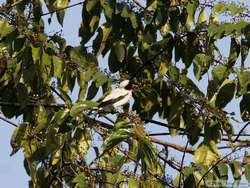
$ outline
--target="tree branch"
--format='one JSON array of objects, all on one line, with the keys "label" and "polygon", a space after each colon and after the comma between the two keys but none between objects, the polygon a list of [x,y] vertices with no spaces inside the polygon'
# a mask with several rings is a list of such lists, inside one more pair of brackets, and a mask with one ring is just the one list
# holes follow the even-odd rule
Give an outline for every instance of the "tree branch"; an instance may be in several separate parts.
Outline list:
[{"label": "tree branch", "polygon": [[35,107],[42,106],[50,108],[67,108],[67,105],[63,104],[52,103],[48,104],[36,103],[30,102],[32,103],[26,103],[10,102],[0,101],[0,106],[14,106],[18,107],[25,106]]},{"label": "tree branch", "polygon": [[[163,132],[161,133],[151,133],[147,135],[149,136],[167,136],[172,134],[169,132]],[[241,134],[240,137],[250,137],[250,134]],[[190,134],[190,133],[186,131],[186,133],[184,132],[178,134],[180,135],[185,135]],[[222,141],[232,141],[227,138],[222,138]],[[242,140],[237,139],[236,141],[233,141],[233,143],[237,142],[241,142]],[[198,136],[204,137],[205,135],[204,133],[200,133],[200,135]],[[238,134],[234,134],[231,136],[238,136]],[[221,135],[226,137],[227,135],[225,134]]]},{"label": "tree branch", "polygon": [[165,127],[175,129],[180,131],[187,132],[187,130],[182,128],[175,127],[171,125],[164,123],[154,120],[144,117],[141,117],[141,118],[143,121],[159,125]]},{"label": "tree branch", "polygon": [[80,5],[84,3],[84,1],[80,2],[79,2],[65,7],[56,9],[52,11],[50,11],[41,15],[41,17],[44,16],[55,13],[56,12],[67,9]]},{"label": "tree branch", "polygon": [[179,183],[179,187],[181,187],[181,180],[182,178],[184,182],[184,176],[182,170],[183,172],[183,168],[184,160],[185,156],[189,141],[187,141],[185,146],[185,150],[184,150],[181,162],[180,171]]},{"label": "tree branch", "polygon": [[1,116],[0,115],[0,119],[3,121],[4,121],[9,124],[15,127],[18,127],[18,125],[5,118]]},{"label": "tree branch", "polygon": [[65,100],[62,96],[53,86],[49,86],[52,91],[63,101],[65,102]]},{"label": "tree branch", "polygon": [[175,144],[165,141],[155,138],[150,137],[151,141],[154,143],[155,143],[165,146],[170,147],[181,152],[185,152],[190,154],[194,154],[194,149],[189,147],[186,148],[183,146]]},{"label": "tree branch", "polygon": [[[169,187],[174,188],[174,187],[164,180],[157,175],[153,173],[148,169],[146,169],[149,174],[153,176],[157,179],[162,183],[165,185],[167,185]],[[136,160],[125,151],[121,150],[123,149],[118,148],[119,151],[121,152],[130,160],[141,166],[141,164],[136,161],[138,160]]]},{"label": "tree branch", "polygon": [[168,160],[163,157],[159,154],[158,153],[158,157],[162,160],[172,168],[179,172],[180,172],[179,168],[175,165],[173,163],[171,160]]},{"label": "tree branch", "polygon": [[233,142],[237,142],[239,138],[241,135],[241,134],[244,130],[250,123],[250,122],[247,122],[244,126],[239,132]]}]

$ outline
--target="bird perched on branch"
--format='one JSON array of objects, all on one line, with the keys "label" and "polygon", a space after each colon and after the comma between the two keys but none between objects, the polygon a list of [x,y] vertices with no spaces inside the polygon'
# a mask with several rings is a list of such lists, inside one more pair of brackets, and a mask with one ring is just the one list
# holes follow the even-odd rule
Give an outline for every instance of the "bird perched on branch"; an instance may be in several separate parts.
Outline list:
[{"label": "bird perched on branch", "polygon": [[111,106],[115,108],[119,106],[121,106],[129,102],[129,101],[132,96],[132,85],[130,81],[129,80],[125,80],[121,82],[118,87],[105,97],[99,105],[98,107],[107,107]]}]

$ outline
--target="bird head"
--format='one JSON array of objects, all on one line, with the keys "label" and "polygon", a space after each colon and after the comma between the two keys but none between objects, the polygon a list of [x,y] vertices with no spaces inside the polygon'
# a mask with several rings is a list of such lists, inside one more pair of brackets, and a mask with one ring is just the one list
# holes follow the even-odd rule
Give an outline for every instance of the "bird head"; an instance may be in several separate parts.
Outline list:
[{"label": "bird head", "polygon": [[119,88],[124,88],[130,90],[132,89],[132,85],[130,81],[129,80],[125,80],[123,81],[119,84]]}]

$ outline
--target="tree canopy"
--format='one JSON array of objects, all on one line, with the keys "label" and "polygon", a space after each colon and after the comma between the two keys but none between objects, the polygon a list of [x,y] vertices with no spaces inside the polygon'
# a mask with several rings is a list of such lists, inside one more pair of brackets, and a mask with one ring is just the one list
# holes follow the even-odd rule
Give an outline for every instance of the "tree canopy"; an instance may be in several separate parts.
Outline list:
[{"label": "tree canopy", "polygon": [[[216,185],[226,186],[230,172],[237,184],[243,176],[250,182],[250,169],[249,156],[247,152],[250,142],[246,131],[250,122],[250,72],[247,58],[250,46],[250,12],[246,5],[241,4],[237,1],[161,0],[148,0],[144,1],[132,0],[88,0],[76,2],[68,0],[8,0],[0,6],[0,98],[1,119],[16,127],[11,139],[12,155],[21,150],[25,156],[24,167],[30,178],[29,187],[167,187],[196,187]],[[75,6],[82,6],[81,25],[79,29],[80,46],[69,46],[61,32],[46,33],[44,28],[56,21],[63,27],[65,12]],[[112,90],[112,85],[128,78],[133,84],[133,101],[119,109],[111,109],[95,110],[101,100]],[[8,119],[20,117],[23,122],[17,125]],[[173,159],[172,151],[181,156],[181,161]],[[175,137],[186,140],[180,144],[175,142]],[[192,157],[191,163],[184,162],[188,154]],[[226,45],[230,48],[228,54],[222,53]],[[241,153],[240,160],[233,156],[237,151]],[[76,100],[72,95],[73,89],[79,94]],[[156,132],[158,126],[163,127],[161,132]],[[99,60],[104,57],[108,57],[107,61]],[[228,108],[230,102],[235,108]],[[50,15],[49,19],[44,19],[45,15]],[[202,82],[202,88],[197,84]],[[227,41],[222,45],[221,40]]]}]

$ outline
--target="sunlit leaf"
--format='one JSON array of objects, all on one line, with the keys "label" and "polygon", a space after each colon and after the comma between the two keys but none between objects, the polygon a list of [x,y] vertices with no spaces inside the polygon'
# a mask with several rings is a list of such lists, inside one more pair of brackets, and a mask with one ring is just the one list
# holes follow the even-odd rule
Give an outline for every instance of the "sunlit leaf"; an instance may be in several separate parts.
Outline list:
[{"label": "sunlit leaf", "polygon": [[0,29],[1,27],[0,33],[0,37],[4,37],[6,36],[15,30],[15,27],[14,26],[9,24],[7,20],[1,19],[0,20]]},{"label": "sunlit leaf", "polygon": [[[67,7],[69,3],[69,0],[56,0],[54,3],[55,8],[59,9],[63,9]],[[65,13],[65,10],[61,10],[56,12],[57,16],[57,18],[59,22],[61,25],[62,26],[63,26],[63,22]]]},{"label": "sunlit leaf", "polygon": [[250,72],[246,71],[242,72],[244,71],[241,72],[241,71],[237,73],[238,75],[239,87],[238,94],[241,95],[245,94],[250,90],[249,86],[250,82]]},{"label": "sunlit leaf", "polygon": [[243,121],[249,121],[250,117],[250,106],[248,105],[250,101],[250,94],[245,94],[244,96],[243,94],[242,100],[240,102],[240,107],[241,117]]},{"label": "sunlit leaf", "polygon": [[238,6],[236,3],[232,2],[227,3],[225,2],[219,2],[219,3],[214,5],[212,11],[216,12],[217,13],[225,13],[227,11],[231,11],[229,12],[233,15],[237,15],[235,14],[241,13],[245,11],[245,8]]},{"label": "sunlit leaf", "polygon": [[220,152],[217,148],[214,142],[210,141],[210,143],[208,144],[202,144],[195,150],[194,159],[196,163],[206,165],[204,166],[209,166],[214,162],[220,157]]},{"label": "sunlit leaf", "polygon": [[107,24],[106,24],[102,25],[102,26],[98,28],[98,34],[94,41],[93,42],[93,47],[95,51],[96,56],[97,55],[100,55],[102,52],[104,56],[105,55],[107,51],[106,49],[105,51],[105,47],[107,49],[111,48],[111,44],[110,46],[108,46],[109,44],[109,40],[111,30],[112,32],[112,27]]},{"label": "sunlit leaf", "polygon": [[190,29],[192,25],[193,25],[195,12],[199,4],[198,1],[193,1],[195,2],[189,2],[187,5],[187,12],[188,16],[186,22],[186,26],[189,30]]},{"label": "sunlit leaf", "polygon": [[88,184],[87,185],[85,178],[86,180],[84,173],[83,172],[81,173],[74,178],[72,182],[76,184],[75,186],[78,188],[88,188],[89,187]]},{"label": "sunlit leaf", "polygon": [[105,152],[109,150],[119,144],[123,141],[129,138],[133,135],[128,129],[118,129],[118,130],[112,133],[105,141],[104,145],[102,146],[103,150],[103,152]]},{"label": "sunlit leaf", "polygon": [[12,135],[11,140],[12,151],[10,155],[11,156],[13,155],[20,149],[21,145],[22,142],[27,133],[27,128],[28,124],[24,123],[22,124],[20,124],[19,127],[16,128]]},{"label": "sunlit leaf", "polygon": [[96,103],[92,101],[85,101],[83,102],[74,104],[71,109],[70,111],[70,115],[73,117],[77,116],[79,113],[83,113],[87,110],[89,109],[91,110],[92,108],[97,106],[97,103]]},{"label": "sunlit leaf", "polygon": [[235,161],[231,164],[230,165],[233,176],[235,180],[241,179],[241,177],[243,173],[242,168],[240,163],[236,161]]},{"label": "sunlit leaf", "polygon": [[61,125],[66,119],[69,115],[69,111],[70,113],[69,109],[66,108],[66,109],[59,110],[59,111],[55,113],[51,120],[51,123],[57,125]]},{"label": "sunlit leaf", "polygon": [[244,170],[245,177],[249,183],[250,181],[250,164],[248,164],[244,166],[245,172]]}]

